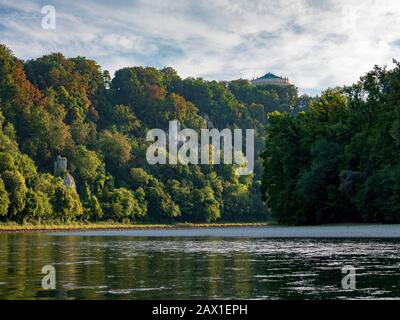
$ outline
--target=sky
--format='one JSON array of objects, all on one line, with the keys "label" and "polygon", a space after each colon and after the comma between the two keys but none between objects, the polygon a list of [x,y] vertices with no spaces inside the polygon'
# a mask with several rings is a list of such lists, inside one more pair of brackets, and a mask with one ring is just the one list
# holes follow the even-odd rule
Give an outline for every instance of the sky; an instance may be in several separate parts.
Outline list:
[{"label": "sky", "polygon": [[[63,0],[0,0],[0,43],[5,44],[21,59],[33,59],[52,52],[61,52],[68,57],[81,56],[96,60],[102,67],[112,73],[123,67],[136,66],[173,67],[181,77],[201,77],[208,80],[230,80],[242,78],[251,79],[269,72],[288,77],[290,81],[298,87],[300,92],[312,95],[319,94],[325,88],[352,84],[376,65],[387,65],[391,67],[393,58],[400,58],[400,1],[396,0],[252,0],[112,0]],[[54,6],[56,13],[56,29],[43,29],[42,20],[45,16],[41,11],[44,5]]]}]

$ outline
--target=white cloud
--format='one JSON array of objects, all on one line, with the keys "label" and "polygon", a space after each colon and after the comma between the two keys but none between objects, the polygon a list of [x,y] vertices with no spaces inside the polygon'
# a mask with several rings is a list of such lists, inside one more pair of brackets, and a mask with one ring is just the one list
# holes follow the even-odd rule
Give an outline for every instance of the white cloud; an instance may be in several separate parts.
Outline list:
[{"label": "white cloud", "polygon": [[[113,71],[126,65],[152,65],[159,67],[169,65],[177,69],[181,76],[200,76],[210,79],[225,80],[254,77],[269,71],[288,76],[303,92],[317,92],[327,87],[352,83],[376,64],[390,64],[392,58],[396,58],[400,52],[398,27],[400,20],[400,2],[396,0],[381,1],[373,0],[283,0],[279,1],[267,0],[250,1],[242,0],[209,0],[201,1],[179,0],[128,1],[118,0],[113,2],[88,0],[69,2],[56,0],[52,3],[57,9],[57,29],[53,31],[43,30],[40,26],[40,8],[47,3],[40,0],[22,1],[0,0],[0,37],[21,59],[33,58],[49,52],[60,51],[69,56],[83,55],[98,60],[104,67]],[[22,13],[32,14],[33,18],[25,18]],[[10,15],[19,12],[20,18]]]}]

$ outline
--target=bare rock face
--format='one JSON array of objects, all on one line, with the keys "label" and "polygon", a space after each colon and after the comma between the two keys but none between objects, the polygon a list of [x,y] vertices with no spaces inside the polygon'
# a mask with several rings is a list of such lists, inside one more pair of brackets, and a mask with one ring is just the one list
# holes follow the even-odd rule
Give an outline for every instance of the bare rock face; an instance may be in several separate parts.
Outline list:
[{"label": "bare rock face", "polygon": [[67,170],[67,158],[63,157],[59,155],[54,163],[54,176],[63,178],[64,184],[65,186],[74,189],[76,192],[76,186],[75,181],[72,175],[69,174]]},{"label": "bare rock face", "polygon": [[64,185],[70,188],[71,188],[76,191],[76,184],[74,179],[73,176],[68,173],[67,173],[64,178]]}]

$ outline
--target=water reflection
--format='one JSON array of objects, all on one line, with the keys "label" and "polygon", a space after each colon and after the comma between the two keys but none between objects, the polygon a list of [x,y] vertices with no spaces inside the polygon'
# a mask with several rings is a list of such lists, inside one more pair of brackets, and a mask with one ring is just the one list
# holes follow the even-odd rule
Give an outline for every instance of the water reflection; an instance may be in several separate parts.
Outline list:
[{"label": "water reflection", "polygon": [[[268,299],[390,298],[400,298],[400,272],[399,239],[301,239],[191,238],[168,238],[112,236],[95,236],[35,234],[1,234],[0,239],[0,299],[35,299],[39,298],[76,299],[201,299],[209,298]],[[341,289],[341,267],[347,264],[353,265],[357,268],[356,291],[348,291]],[[41,289],[42,267],[49,264],[56,268],[57,289],[52,292]]]}]

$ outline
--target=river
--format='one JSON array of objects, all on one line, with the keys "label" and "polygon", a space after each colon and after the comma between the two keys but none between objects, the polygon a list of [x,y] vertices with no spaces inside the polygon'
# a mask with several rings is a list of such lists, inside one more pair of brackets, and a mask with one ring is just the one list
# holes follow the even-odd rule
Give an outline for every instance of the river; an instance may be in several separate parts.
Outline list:
[{"label": "river", "polygon": [[[235,299],[317,299],[400,298],[400,225],[350,225],[345,226],[295,227],[214,228],[198,229],[107,231],[67,232],[51,233],[10,233],[0,234],[0,299]],[[56,289],[44,290],[42,286],[42,268],[47,265],[54,266]],[[345,289],[342,285],[342,268],[346,265],[353,266],[355,271],[355,289]]]}]

